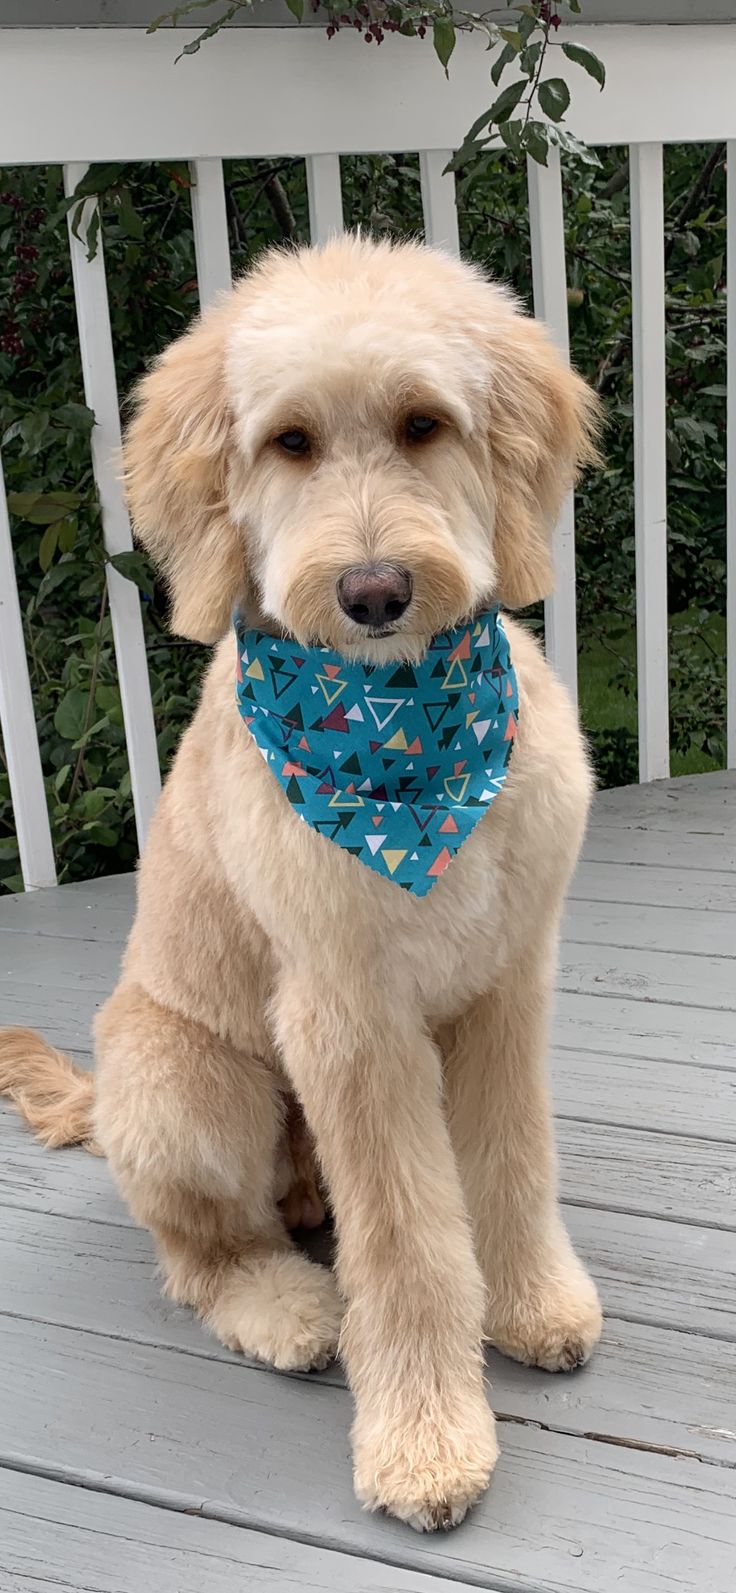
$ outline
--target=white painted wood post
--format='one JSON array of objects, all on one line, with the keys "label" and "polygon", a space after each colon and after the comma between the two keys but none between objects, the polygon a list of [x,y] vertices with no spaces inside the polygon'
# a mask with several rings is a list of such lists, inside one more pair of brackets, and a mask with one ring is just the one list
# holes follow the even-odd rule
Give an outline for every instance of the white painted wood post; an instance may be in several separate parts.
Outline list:
[{"label": "white painted wood post", "polygon": [[[132,550],[132,535],[121,482],[121,434],[116,377],[101,234],[98,235],[96,256],[87,261],[86,231],[97,200],[86,200],[77,239],[72,235],[73,205],[68,216],[71,259],[86,404],[96,414],[91,439],[92,463],[100,502],[105,550],[109,556]],[[160,789],[160,774],[138,587],[108,564],[107,581],[139,845],[142,849]],[[64,166],[65,193],[71,195],[88,168],[82,162]]]},{"label": "white painted wood post", "polygon": [[232,276],[223,167],[221,159],[210,158],[191,161],[189,168],[192,180],[191,203],[200,307],[204,310],[219,294],[232,286]]},{"label": "white painted wood post", "polygon": [[27,890],[56,884],[55,864],[19,602],[2,465],[0,460],[0,720],[24,884]]},{"label": "white painted wood post", "polygon": [[445,169],[452,156],[452,150],[421,150],[419,155],[422,205],[424,218],[426,243],[443,248],[458,254],[460,247],[456,199],[455,176],[454,172],[446,173]]},{"label": "white painted wood post", "polygon": [[634,409],[636,598],[639,743],[640,778],[642,782],[669,776],[666,418],[666,401],[664,229],[662,143],[633,144],[630,149],[632,291],[632,330]]},{"label": "white painted wood post", "polygon": [[727,294],[727,540],[726,646],[727,650],[727,768],[736,768],[736,139],[727,142],[727,263],[726,270]]},{"label": "white painted wood post", "polygon": [[[547,168],[528,158],[527,169],[534,305],[535,315],[546,322],[565,360],[569,362],[567,287],[561,166],[559,148],[550,148]],[[578,695],[575,526],[574,497],[571,492],[565,500],[553,536],[555,591],[545,602],[545,644],[546,656],[566,685],[576,706]]]},{"label": "white painted wood post", "polygon": [[309,209],[310,239],[312,244],[321,244],[342,233],[344,228],[340,162],[338,153],[306,157],[306,169]]}]

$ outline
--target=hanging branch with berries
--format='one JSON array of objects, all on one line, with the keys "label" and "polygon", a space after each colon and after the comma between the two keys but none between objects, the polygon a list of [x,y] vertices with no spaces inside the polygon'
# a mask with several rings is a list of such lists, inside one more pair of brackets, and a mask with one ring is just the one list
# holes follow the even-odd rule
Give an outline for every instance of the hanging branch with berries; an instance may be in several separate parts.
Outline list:
[{"label": "hanging branch with berries", "polygon": [[[366,43],[380,45],[390,32],[424,40],[428,35],[447,75],[458,34],[482,33],[494,55],[489,77],[495,90],[513,67],[518,75],[503,86],[488,109],[476,120],[450,164],[450,169],[470,171],[488,150],[504,146],[514,158],[529,157],[546,166],[550,147],[555,146],[594,165],[599,164],[597,156],[562,125],[571,101],[566,79],[547,72],[558,49],[604,88],[606,68],[592,50],[576,42],[555,39],[561,23],[582,12],[580,0],[559,0],[559,7],[550,0],[532,0],[528,3],[506,0],[508,16],[503,25],[497,21],[498,13],[465,11],[451,0],[364,0],[346,5],[343,0],[284,0],[289,11],[301,24],[307,7],[324,21],[328,40],[347,28],[360,32]],[[253,11],[253,0],[230,0],[223,10],[183,47],[181,54],[188,57],[244,11]],[[175,26],[199,11],[211,10],[217,0],[186,0],[149,24],[149,33],[165,25]]]}]

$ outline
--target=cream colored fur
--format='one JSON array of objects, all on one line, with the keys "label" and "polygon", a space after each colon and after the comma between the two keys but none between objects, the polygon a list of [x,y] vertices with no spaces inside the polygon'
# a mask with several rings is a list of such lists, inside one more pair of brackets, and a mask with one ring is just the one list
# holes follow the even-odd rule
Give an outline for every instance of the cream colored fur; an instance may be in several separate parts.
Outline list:
[{"label": "cream colored fur", "polygon": [[[141,385],[125,455],[136,530],[169,576],[175,627],[189,636],[221,641],[162,797],[140,868],[137,915],[117,989],[98,1017],[94,1132],[135,1218],[154,1233],[169,1294],[196,1309],[223,1341],[284,1368],[320,1366],[340,1347],[357,1406],[353,1437],[356,1490],[363,1501],[425,1529],[455,1524],[485,1488],[498,1455],[480,1355],[484,1337],[518,1360],[558,1370],[584,1362],[601,1332],[597,1293],[573,1251],[558,1210],[545,1055],[561,903],[583,834],[592,780],[570,700],[524,628],[507,623],[520,689],[520,729],[505,788],[430,893],[421,900],[398,889],[298,821],[243,726],[234,704],[235,643],[226,630],[236,601],[260,623],[376,661],[422,654],[430,637],[494,597],[520,605],[550,590],[549,529],[579,465],[594,458],[595,401],[558,357],[545,331],[470,267],[420,247],[347,238],[315,251],[271,254],[159,361]],[[385,559],[410,568],[415,595],[394,636],[370,641],[338,608],[334,584],[345,567]],[[339,1236],[336,1278],[294,1249],[283,1218],[319,1220],[322,1209],[297,1096],[313,1137]],[[33,1078],[54,1069],[14,1033],[3,1081],[50,1144],[61,1137],[33,1102]],[[58,1113],[77,1140],[92,1132],[71,1110],[84,1086],[58,1071]],[[406,418],[415,412],[439,418],[440,431],[422,446],[405,442]],[[312,438],[309,458],[287,458],[274,439],[297,426]]]}]

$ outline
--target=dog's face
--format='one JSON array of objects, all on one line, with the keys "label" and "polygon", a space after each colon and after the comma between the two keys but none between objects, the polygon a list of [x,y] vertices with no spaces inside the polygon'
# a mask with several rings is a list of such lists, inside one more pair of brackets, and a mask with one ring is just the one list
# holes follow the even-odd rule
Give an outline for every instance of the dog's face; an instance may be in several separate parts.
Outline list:
[{"label": "dog's face", "polygon": [[273,254],[172,349],[144,381],[125,450],[130,497],[137,532],[163,564],[173,589],[175,628],[205,641],[223,634],[236,603],[256,620],[292,634],[304,645],[318,643],[377,662],[422,655],[432,635],[453,625],[493,598],[518,606],[546,592],[550,581],[549,528],[580,461],[593,456],[594,401],[582,382],[563,365],[541,327],[518,312],[509,297],[459,262],[413,245],[391,246],[348,237],[317,251]]}]

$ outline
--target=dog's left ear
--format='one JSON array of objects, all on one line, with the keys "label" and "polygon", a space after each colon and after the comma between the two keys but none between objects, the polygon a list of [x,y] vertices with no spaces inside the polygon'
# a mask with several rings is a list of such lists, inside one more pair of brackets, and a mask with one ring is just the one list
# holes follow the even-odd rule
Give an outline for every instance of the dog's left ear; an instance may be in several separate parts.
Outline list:
[{"label": "dog's left ear", "polygon": [[550,536],[565,497],[583,466],[600,461],[596,445],[601,423],[599,401],[583,380],[565,363],[544,325],[513,310],[508,304],[495,322],[487,346],[491,364],[489,437],[496,501],[494,551],[499,573],[498,598],[510,608],[522,607],[550,594],[554,581]]}]

